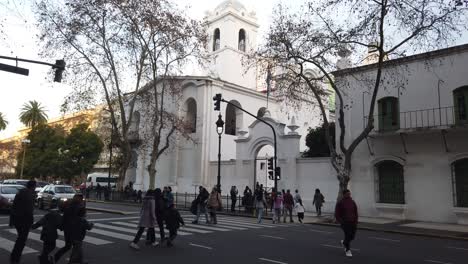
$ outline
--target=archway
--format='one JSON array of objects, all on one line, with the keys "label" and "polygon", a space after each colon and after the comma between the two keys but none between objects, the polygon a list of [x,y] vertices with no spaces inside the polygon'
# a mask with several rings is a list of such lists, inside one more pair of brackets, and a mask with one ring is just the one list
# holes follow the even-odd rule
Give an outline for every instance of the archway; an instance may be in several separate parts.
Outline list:
[{"label": "archway", "polygon": [[268,144],[269,145],[264,145],[259,147],[256,154],[255,159],[255,164],[254,183],[258,183],[263,185],[263,188],[270,192],[274,185],[274,179],[269,179],[268,170],[268,159],[273,158],[274,156],[274,150],[273,146]]}]

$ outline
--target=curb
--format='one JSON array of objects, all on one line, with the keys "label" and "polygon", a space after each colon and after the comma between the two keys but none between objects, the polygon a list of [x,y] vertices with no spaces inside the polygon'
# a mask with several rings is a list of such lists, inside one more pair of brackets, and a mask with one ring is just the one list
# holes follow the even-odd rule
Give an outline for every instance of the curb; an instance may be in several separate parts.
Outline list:
[{"label": "curb", "polygon": [[[455,240],[468,241],[468,237],[462,237],[446,235],[442,235],[431,233],[413,232],[409,231],[389,230],[391,229],[376,228],[365,226],[358,226],[358,230],[374,231],[388,233],[407,235],[411,236],[428,237],[442,239],[450,239]],[[314,222],[316,223],[307,223],[305,224],[316,225],[334,227],[339,227],[339,225],[338,224],[330,223],[318,222]]]}]

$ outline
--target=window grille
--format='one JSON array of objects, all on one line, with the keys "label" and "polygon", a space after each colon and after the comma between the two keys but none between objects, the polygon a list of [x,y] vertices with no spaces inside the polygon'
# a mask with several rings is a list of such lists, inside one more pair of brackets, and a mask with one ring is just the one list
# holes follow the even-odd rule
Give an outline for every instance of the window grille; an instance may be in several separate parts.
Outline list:
[{"label": "window grille", "polygon": [[452,173],[454,179],[453,183],[455,187],[454,189],[455,205],[457,207],[468,207],[468,159],[464,159],[457,161],[453,164],[452,169],[453,175]]},{"label": "window grille", "polygon": [[394,161],[384,161],[377,164],[378,180],[379,203],[403,204],[405,203],[404,180],[404,173],[402,165]]}]

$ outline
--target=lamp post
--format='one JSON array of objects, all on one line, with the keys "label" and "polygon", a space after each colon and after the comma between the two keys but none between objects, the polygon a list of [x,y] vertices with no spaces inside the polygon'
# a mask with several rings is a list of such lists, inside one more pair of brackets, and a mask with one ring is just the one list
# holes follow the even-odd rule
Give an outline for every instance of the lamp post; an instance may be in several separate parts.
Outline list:
[{"label": "lamp post", "polygon": [[22,162],[20,175],[20,179],[23,179],[24,164],[26,149],[27,144],[31,143],[29,139],[24,139],[22,140],[23,146],[23,151]]},{"label": "lamp post", "polygon": [[219,140],[218,153],[218,167],[217,184],[217,188],[219,193],[221,193],[221,177],[220,173],[221,157],[221,136],[224,130],[224,122],[222,119],[222,115],[220,114],[218,115],[218,119],[216,122],[216,127]]}]

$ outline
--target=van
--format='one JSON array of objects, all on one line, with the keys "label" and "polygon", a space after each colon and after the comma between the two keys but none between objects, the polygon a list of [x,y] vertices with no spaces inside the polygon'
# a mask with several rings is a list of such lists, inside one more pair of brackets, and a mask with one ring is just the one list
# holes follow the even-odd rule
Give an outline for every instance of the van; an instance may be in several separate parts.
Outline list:
[{"label": "van", "polygon": [[[88,174],[86,182],[86,187],[88,188],[89,187],[96,188],[98,184],[103,187],[107,186],[109,181],[109,175],[106,173],[99,173],[98,172],[94,173]],[[116,188],[117,181],[118,177],[114,175],[111,175],[110,180],[110,184],[111,188]]]}]

